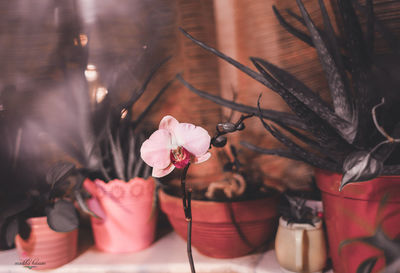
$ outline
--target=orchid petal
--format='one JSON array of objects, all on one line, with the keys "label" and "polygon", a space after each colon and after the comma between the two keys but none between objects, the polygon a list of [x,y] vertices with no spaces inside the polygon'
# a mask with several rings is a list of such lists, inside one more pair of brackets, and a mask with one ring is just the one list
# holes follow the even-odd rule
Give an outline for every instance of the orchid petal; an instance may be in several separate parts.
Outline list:
[{"label": "orchid petal", "polygon": [[200,127],[187,123],[180,123],[173,129],[173,135],[175,136],[177,145],[185,148],[189,152],[196,157],[204,155],[208,151],[210,144],[211,137],[206,130]]},{"label": "orchid petal", "polygon": [[153,168],[152,172],[152,176],[158,178],[163,177],[167,175],[173,171],[175,167],[173,164],[170,164],[167,168],[161,169]]},{"label": "orchid petal", "polygon": [[163,118],[160,122],[159,127],[159,129],[164,129],[170,132],[174,131],[173,130],[179,123],[175,118],[169,115],[168,115],[164,117]]},{"label": "orchid petal", "polygon": [[167,130],[163,129],[154,132],[150,137],[150,138],[143,143],[140,150],[143,161],[149,165],[155,168],[160,169],[164,169],[168,167],[171,163],[170,159],[170,155],[171,135]]},{"label": "orchid petal", "polygon": [[195,158],[194,163],[196,164],[201,163],[206,161],[211,157],[211,153],[209,152],[207,152],[207,153],[201,156]]}]

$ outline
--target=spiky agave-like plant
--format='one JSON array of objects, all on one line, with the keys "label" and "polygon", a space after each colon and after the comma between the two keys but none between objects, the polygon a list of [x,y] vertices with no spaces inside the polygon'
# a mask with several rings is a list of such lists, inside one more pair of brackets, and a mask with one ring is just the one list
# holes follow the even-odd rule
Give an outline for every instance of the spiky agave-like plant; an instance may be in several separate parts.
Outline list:
[{"label": "spiky agave-like plant", "polygon": [[[184,35],[200,46],[221,58],[278,94],[284,99],[294,114],[264,109],[251,107],[233,102],[197,89],[178,76],[181,82],[192,91],[205,98],[227,107],[246,113],[253,113],[259,116],[265,129],[281,142],[289,149],[264,149],[243,141],[243,145],[260,153],[276,155],[303,161],[316,167],[343,174],[340,190],[348,183],[365,181],[381,175],[393,175],[400,174],[400,160],[397,146],[400,133],[400,108],[398,107],[400,98],[400,83],[395,72],[400,68],[400,52],[396,39],[374,15],[372,0],[366,0],[366,7],[356,3],[357,9],[366,16],[366,33],[364,34],[352,3],[347,0],[336,0],[341,21],[340,27],[344,36],[340,43],[334,31],[326,10],[323,0],[319,0],[324,29],[319,29],[310,17],[301,0],[296,0],[302,16],[290,12],[288,13],[308,28],[309,35],[287,23],[275,7],[273,9],[279,21],[289,32],[316,49],[328,83],[333,105],[328,104],[296,77],[263,59],[254,57],[249,58],[259,72],[257,72],[245,66],[215,49],[208,46],[181,29]],[[380,56],[374,52],[375,31],[382,35],[391,47],[391,52]],[[264,119],[274,122],[288,133],[308,145],[307,149],[299,145],[277,127],[264,121]],[[311,134],[305,134],[300,130],[305,130]]]}]

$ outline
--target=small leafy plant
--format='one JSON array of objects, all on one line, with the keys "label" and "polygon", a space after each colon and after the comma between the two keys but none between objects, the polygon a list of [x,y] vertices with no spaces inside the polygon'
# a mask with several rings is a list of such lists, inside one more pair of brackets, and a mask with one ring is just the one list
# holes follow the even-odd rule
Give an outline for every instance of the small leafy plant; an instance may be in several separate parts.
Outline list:
[{"label": "small leafy plant", "polygon": [[282,216],[284,220],[286,220],[288,224],[294,223],[309,224],[313,226],[317,222],[321,220],[316,210],[306,205],[307,200],[303,198],[292,196],[287,193],[283,195],[283,198],[279,208]]}]

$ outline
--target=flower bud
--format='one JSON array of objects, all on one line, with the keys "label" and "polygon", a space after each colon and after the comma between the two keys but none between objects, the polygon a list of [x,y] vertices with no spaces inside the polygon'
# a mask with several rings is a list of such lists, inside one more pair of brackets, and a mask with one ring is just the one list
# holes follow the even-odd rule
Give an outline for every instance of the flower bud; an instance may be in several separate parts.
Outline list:
[{"label": "flower bud", "polygon": [[227,138],[224,136],[218,136],[217,138],[213,138],[211,141],[212,145],[216,147],[221,147],[225,146],[227,142]]},{"label": "flower bud", "polygon": [[225,122],[227,123],[219,123],[217,126],[217,130],[220,132],[224,132],[228,133],[236,131],[236,127],[235,124],[234,124],[230,122]]}]

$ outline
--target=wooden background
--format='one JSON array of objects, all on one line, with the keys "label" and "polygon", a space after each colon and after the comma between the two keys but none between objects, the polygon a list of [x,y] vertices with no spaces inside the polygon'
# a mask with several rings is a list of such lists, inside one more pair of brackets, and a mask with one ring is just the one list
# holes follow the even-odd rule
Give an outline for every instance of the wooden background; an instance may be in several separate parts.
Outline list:
[{"label": "wooden background", "polygon": [[[285,9],[290,9],[299,14],[295,0],[147,0],[109,0],[93,1],[73,0],[68,12],[77,13],[81,29],[89,38],[89,63],[96,65],[99,72],[99,82],[110,90],[122,100],[128,97],[131,91],[139,86],[154,65],[167,56],[173,56],[170,62],[163,67],[149,87],[148,91],[134,108],[135,113],[139,113],[155,94],[159,88],[178,73],[197,88],[232,99],[232,89],[238,92],[237,102],[255,106],[258,95],[262,93],[262,107],[286,111],[287,107],[281,98],[234,68],[224,63],[195,45],[176,29],[180,26],[197,38],[217,48],[246,65],[251,66],[248,57],[255,56],[263,58],[291,72],[328,101],[326,82],[314,50],[290,35],[280,26],[272,11],[273,4],[288,18]],[[29,121],[30,115],[26,110],[44,99],[39,91],[49,88],[46,82],[57,78],[54,69],[54,54],[59,36],[56,29],[57,13],[53,0],[0,0],[0,91],[14,85],[16,123]],[[180,83],[176,83],[165,93],[146,121],[146,126],[156,128],[163,115],[170,114],[182,122],[189,122],[206,128],[212,135],[218,122],[226,120],[230,112],[189,92]],[[297,162],[271,156],[261,156],[239,147],[245,163],[261,166],[265,175],[265,183],[282,189],[286,187],[299,188],[309,183],[313,171],[309,167]],[[280,145],[262,128],[260,122],[255,119],[246,123],[247,129],[243,132],[230,136],[230,141],[236,145],[240,139],[269,149]],[[379,18],[398,34],[400,33],[400,1],[374,0]],[[214,156],[209,162],[191,168],[190,175],[207,177],[219,173],[222,169],[215,151]],[[317,0],[303,0],[311,16],[317,24],[322,23]],[[330,2],[326,1],[332,20],[335,19]],[[378,43],[381,50],[385,50],[385,43]],[[301,28],[298,22],[287,20]],[[53,113],[55,115],[68,115],[68,113]]]}]

